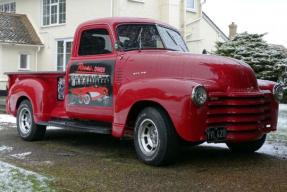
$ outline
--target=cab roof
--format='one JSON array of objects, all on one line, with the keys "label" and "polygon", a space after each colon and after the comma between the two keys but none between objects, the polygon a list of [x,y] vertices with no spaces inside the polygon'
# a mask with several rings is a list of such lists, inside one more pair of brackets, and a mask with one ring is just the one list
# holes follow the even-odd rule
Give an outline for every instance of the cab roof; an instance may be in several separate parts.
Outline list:
[{"label": "cab roof", "polygon": [[79,28],[89,25],[100,24],[106,24],[111,26],[112,27],[113,27],[119,24],[134,23],[153,24],[157,24],[162,25],[175,30],[178,31],[176,28],[163,22],[156,20],[147,18],[129,17],[108,17],[106,18],[96,19],[85,22],[80,25]]}]

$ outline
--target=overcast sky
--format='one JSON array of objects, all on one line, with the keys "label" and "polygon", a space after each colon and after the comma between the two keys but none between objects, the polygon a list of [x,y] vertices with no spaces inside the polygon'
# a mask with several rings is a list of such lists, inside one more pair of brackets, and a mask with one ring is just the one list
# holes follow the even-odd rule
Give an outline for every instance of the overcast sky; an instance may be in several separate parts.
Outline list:
[{"label": "overcast sky", "polygon": [[246,31],[250,33],[268,33],[265,38],[269,43],[279,44],[283,45],[287,48],[287,0],[206,0],[206,4],[203,5],[203,9],[206,13],[220,28],[228,36],[228,26],[231,22],[235,22],[238,26],[238,33]]}]

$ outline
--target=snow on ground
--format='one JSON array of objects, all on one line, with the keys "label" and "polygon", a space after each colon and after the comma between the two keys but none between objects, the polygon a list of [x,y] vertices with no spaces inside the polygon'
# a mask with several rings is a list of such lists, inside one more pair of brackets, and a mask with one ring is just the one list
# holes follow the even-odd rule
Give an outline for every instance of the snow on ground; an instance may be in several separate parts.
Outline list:
[{"label": "snow on ground", "polygon": [[23,160],[28,156],[32,154],[32,152],[24,152],[26,153],[21,153],[9,155],[12,157],[14,157],[14,158]]},{"label": "snow on ground", "polygon": [[23,191],[27,192],[38,191],[51,191],[48,184],[50,180],[49,178],[43,176],[33,172],[14,166],[10,164],[6,163],[0,161],[0,191]]},{"label": "snow on ground", "polygon": [[[259,153],[264,154],[276,157],[282,159],[287,159],[287,144],[285,143],[276,143],[269,141],[268,141],[256,152]],[[228,147],[223,143],[216,144],[212,143],[204,143],[200,146],[212,147],[217,148],[221,148],[228,149]]]},{"label": "snow on ground", "polygon": [[16,118],[13,116],[5,114],[1,114],[0,117],[0,122],[9,123],[16,123]]},{"label": "snow on ground", "polygon": [[[13,116],[5,114],[0,114],[0,123],[6,123],[4,124],[11,123],[16,124],[16,118]],[[50,126],[48,126],[47,129],[50,130],[61,130],[62,128]],[[4,128],[4,127],[0,125],[0,130]]]},{"label": "snow on ground", "polygon": [[5,152],[11,152],[13,149],[13,147],[5,146],[6,145],[1,145],[0,148],[0,153]]},{"label": "snow on ground", "polygon": [[280,104],[279,106],[279,110],[282,111],[283,111],[287,112],[287,104]]}]

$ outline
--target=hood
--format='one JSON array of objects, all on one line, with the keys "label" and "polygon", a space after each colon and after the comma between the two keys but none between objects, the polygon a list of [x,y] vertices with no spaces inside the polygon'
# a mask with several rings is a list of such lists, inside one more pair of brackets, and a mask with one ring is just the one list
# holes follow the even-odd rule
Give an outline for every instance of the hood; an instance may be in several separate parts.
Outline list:
[{"label": "hood", "polygon": [[170,52],[166,53],[164,57],[168,56],[168,62],[164,64],[165,71],[169,71],[170,75],[172,74],[175,78],[179,78],[188,79],[192,80],[209,88],[210,89],[214,89],[218,91],[246,92],[252,92],[258,91],[257,79],[251,67],[243,62],[230,58],[218,56],[204,55],[199,55],[187,53],[174,52]]}]

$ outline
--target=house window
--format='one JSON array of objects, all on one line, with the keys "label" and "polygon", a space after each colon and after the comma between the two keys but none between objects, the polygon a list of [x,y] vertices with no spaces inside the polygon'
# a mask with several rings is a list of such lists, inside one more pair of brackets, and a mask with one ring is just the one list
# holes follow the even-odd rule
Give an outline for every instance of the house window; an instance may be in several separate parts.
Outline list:
[{"label": "house window", "polygon": [[62,24],[66,22],[66,0],[43,0],[43,26],[47,26],[52,25]]},{"label": "house window", "polygon": [[11,13],[15,13],[16,11],[16,3],[14,2],[11,2],[7,3],[0,3],[0,12]]},{"label": "house window", "polygon": [[29,70],[29,55],[27,54],[20,54],[19,62],[20,60],[19,65],[19,70]]},{"label": "house window", "polygon": [[197,0],[187,0],[186,3],[186,7],[188,11],[195,11],[195,1]]},{"label": "house window", "polygon": [[66,67],[67,62],[68,63],[71,56],[72,50],[72,41],[70,40],[60,40],[62,41],[57,41],[57,70],[60,71],[65,71]]}]

